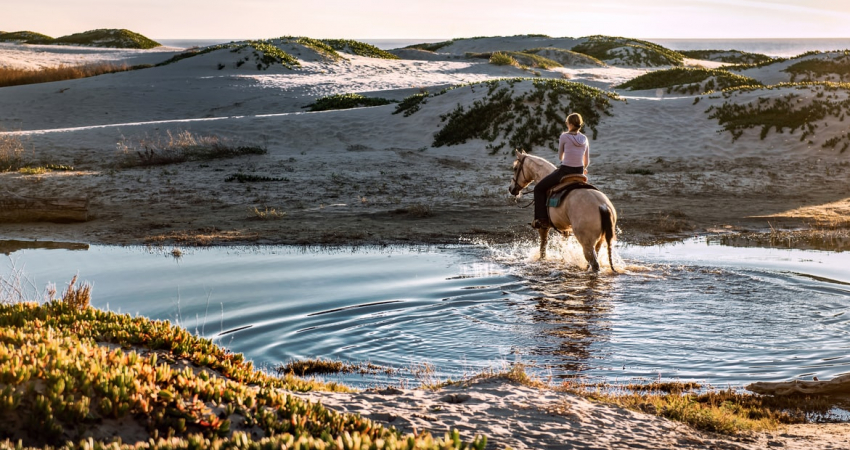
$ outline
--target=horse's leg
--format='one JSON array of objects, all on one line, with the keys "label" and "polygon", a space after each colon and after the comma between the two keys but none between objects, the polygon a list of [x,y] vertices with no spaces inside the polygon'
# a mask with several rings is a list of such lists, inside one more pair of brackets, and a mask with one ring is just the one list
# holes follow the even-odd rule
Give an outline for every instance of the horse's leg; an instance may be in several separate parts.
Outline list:
[{"label": "horse's leg", "polygon": [[594,272],[598,272],[600,269],[597,257],[599,245],[593,239],[586,236],[582,236],[580,237],[577,235],[578,240],[581,245],[583,250],[584,256],[590,267]]},{"label": "horse's leg", "polygon": [[546,258],[546,248],[548,240],[549,228],[545,227],[537,229],[540,237],[540,252],[539,250],[541,260]]}]

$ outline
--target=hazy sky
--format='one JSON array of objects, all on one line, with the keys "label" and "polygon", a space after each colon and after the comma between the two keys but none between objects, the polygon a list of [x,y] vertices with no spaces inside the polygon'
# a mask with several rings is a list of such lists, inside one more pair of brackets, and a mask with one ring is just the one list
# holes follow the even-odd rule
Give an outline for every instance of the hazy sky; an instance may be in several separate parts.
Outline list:
[{"label": "hazy sky", "polygon": [[598,34],[645,38],[737,38],[850,37],[850,1],[846,0],[457,0],[250,0],[235,1],[215,0],[0,0],[0,31],[33,30],[56,37],[96,28],[126,28],[153,38],[268,38],[283,35],[301,35],[319,38],[444,38],[535,33],[574,37]]}]

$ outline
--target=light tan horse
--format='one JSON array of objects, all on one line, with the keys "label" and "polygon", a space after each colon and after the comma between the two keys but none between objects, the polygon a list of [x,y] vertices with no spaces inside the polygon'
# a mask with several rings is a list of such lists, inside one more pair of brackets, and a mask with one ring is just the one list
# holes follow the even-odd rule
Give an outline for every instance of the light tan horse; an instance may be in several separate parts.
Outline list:
[{"label": "light tan horse", "polygon": [[[558,207],[548,207],[551,224],[559,231],[566,233],[571,230],[582,247],[585,259],[594,271],[600,270],[597,256],[603,242],[607,243],[610,267],[614,270],[612,255],[612,243],[617,217],[616,210],[606,195],[599,191],[590,189],[578,189],[569,193]],[[554,171],[556,167],[543,158],[517,151],[513,169],[514,174],[509,189],[510,194],[516,196],[533,181],[540,180]],[[540,239],[540,257],[545,259],[549,228],[538,228]]]}]

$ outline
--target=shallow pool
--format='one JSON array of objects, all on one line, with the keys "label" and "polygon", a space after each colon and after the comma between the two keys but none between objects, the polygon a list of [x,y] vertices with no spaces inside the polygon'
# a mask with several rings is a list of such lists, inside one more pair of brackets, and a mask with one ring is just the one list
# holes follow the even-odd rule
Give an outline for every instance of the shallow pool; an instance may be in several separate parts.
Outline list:
[{"label": "shallow pool", "polygon": [[[583,271],[579,249],[570,241],[555,239],[546,262],[537,259],[534,242],[500,246],[470,245],[441,247],[365,248],[239,247],[182,250],[182,256],[176,259],[168,249],[50,244],[48,249],[29,243],[0,243],[0,249],[9,254],[1,273],[23,268],[32,286],[62,285],[76,274],[94,285],[92,303],[96,307],[172,321],[244,354],[261,366],[272,367],[295,358],[317,357],[369,362],[386,367],[421,368],[396,374],[415,381],[424,362],[435,370],[429,378],[457,377],[517,362],[533,365],[538,373],[556,378],[577,376],[621,382],[635,378],[699,380],[718,386],[813,376],[827,378],[850,371],[850,253],[725,247],[700,240],[654,247],[621,246],[617,251],[618,275],[605,268],[600,276]],[[346,382],[379,383],[383,375],[348,376]]]}]

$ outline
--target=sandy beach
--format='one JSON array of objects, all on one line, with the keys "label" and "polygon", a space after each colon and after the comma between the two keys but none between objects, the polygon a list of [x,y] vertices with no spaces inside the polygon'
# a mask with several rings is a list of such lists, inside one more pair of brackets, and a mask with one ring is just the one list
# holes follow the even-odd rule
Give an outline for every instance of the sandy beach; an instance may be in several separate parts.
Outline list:
[{"label": "sandy beach", "polygon": [[[10,239],[174,246],[237,244],[343,244],[454,243],[472,238],[500,242],[532,238],[530,196],[517,199],[508,194],[514,150],[506,146],[494,152],[482,138],[451,146],[433,147],[434,137],[455,107],[486,100],[489,90],[476,82],[513,77],[565,80],[607,90],[659,67],[607,64],[528,69],[493,65],[465,54],[575,45],[575,39],[517,37],[461,40],[436,52],[406,49],[396,51],[403,59],[378,59],[347,53],[335,60],[294,42],[278,46],[298,58],[301,66],[290,70],[278,64],[258,71],[249,53],[222,49],[161,66],[82,79],[0,88],[0,138],[22,143],[23,158],[34,163],[70,166],[74,169],[31,174],[15,171],[0,173],[2,190],[23,197],[88,199],[90,220],[80,223],[0,223],[0,236]],[[759,128],[747,129],[736,139],[706,112],[729,101],[745,104],[794,94],[799,103],[822,97],[817,90],[786,86],[720,95],[689,95],[665,90],[615,91],[621,97],[600,120],[591,147],[590,181],[609,196],[619,212],[619,240],[633,243],[703,234],[807,228],[841,228],[850,224],[850,153],[821,145],[848,133],[845,116],[819,119],[817,133],[801,138],[803,130],[761,133]],[[848,425],[795,425],[775,432],[732,437],[707,434],[659,417],[592,402],[573,395],[529,387],[492,377],[434,391],[390,388],[349,394],[312,393],[303,397],[338,410],[356,413],[407,431],[460,429],[466,440],[481,432],[490,438],[490,448],[620,448],[837,449],[850,447]],[[28,69],[107,61],[130,64],[157,64],[181,53],[180,49],[121,50],[0,44],[0,67]],[[266,154],[153,166],[125,164],[143,157],[146,143],[184,134],[218,137],[232,146],[261,146]],[[314,112],[308,109],[321,96],[353,93],[399,101],[418,93],[435,93],[453,85],[466,85],[431,98],[413,115],[393,114],[398,104]],[[765,84],[788,82],[790,61],[740,72]],[[555,162],[556,153],[542,147],[525,149]],[[238,174],[265,178],[264,182],[226,181]],[[686,65],[716,68],[722,63],[688,59]],[[847,89],[828,92],[836,102],[848,101]],[[531,90],[528,79],[514,88]]]}]

